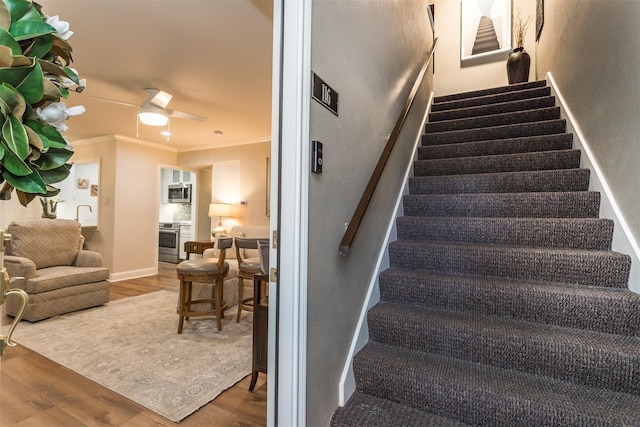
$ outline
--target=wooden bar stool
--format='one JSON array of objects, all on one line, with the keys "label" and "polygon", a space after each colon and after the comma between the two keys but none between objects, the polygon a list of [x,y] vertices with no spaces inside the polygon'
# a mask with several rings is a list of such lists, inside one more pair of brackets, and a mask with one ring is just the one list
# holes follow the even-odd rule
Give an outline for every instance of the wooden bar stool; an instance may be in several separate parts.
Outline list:
[{"label": "wooden bar stool", "polygon": [[[224,310],[228,308],[227,304],[223,300],[223,286],[224,278],[227,274],[230,266],[225,262],[226,250],[232,246],[233,240],[230,238],[221,238],[216,241],[220,254],[218,259],[210,258],[187,260],[180,263],[177,267],[177,276],[180,281],[179,298],[177,310],[176,310],[179,315],[178,334],[182,332],[183,324],[185,318],[201,316],[208,316],[215,315],[217,322],[217,328],[220,332],[222,325],[221,321],[224,316]],[[192,285],[193,281],[211,283],[214,285],[214,298],[192,300]],[[200,303],[214,304],[214,310],[196,311],[191,311],[191,306]]]},{"label": "wooden bar stool", "polygon": [[[236,322],[240,321],[242,310],[252,312],[254,303],[253,295],[248,298],[244,298],[244,279],[248,280],[253,284],[255,274],[261,274],[262,272],[259,258],[257,253],[259,240],[266,240],[263,238],[251,238],[235,237],[236,256],[238,264],[238,309]],[[247,249],[256,250],[256,257],[249,257],[243,256],[243,250]]]}]

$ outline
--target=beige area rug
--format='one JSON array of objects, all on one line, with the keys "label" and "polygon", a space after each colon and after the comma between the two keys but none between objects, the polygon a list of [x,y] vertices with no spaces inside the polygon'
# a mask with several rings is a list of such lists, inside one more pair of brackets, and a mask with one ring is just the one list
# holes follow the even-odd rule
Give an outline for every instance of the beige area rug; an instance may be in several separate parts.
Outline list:
[{"label": "beige area rug", "polygon": [[215,318],[201,317],[186,321],[181,335],[177,334],[178,316],[176,312],[177,292],[159,291],[153,293],[117,300],[101,307],[56,317],[36,323],[20,322],[13,335],[15,341],[177,423],[212,400],[223,391],[235,384],[251,372],[251,339],[252,333],[251,316],[243,316],[239,324],[229,311],[219,333],[216,328]]}]

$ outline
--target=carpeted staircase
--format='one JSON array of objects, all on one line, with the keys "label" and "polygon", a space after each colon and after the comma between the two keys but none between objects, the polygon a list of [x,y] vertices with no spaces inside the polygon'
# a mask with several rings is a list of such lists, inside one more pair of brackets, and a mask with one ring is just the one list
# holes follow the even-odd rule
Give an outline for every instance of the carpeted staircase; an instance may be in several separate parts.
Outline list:
[{"label": "carpeted staircase", "polygon": [[368,312],[369,341],[352,362],[358,388],[345,407],[336,410],[331,426],[617,426],[640,426],[640,296],[627,290],[631,258],[611,250],[613,221],[598,218],[600,194],[588,191],[589,170],[580,169],[580,152],[572,149],[572,135],[565,133],[565,124],[544,81],[435,98],[409,186],[411,193],[404,198],[404,216],[397,219],[398,240],[389,244],[390,268],[379,275],[381,301]]}]

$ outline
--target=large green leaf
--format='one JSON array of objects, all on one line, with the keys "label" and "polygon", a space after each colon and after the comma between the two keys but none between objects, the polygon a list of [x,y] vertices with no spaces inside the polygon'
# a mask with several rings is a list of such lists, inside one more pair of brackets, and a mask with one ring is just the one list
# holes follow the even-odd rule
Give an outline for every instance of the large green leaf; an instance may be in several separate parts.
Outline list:
[{"label": "large green leaf", "polygon": [[23,126],[21,121],[11,114],[2,127],[2,136],[7,147],[17,155],[21,160],[25,160],[29,154],[30,150],[27,134]]},{"label": "large green leaf", "polygon": [[8,84],[15,88],[27,78],[34,68],[35,62],[29,66],[23,67],[6,67],[0,68],[0,81],[4,84]]},{"label": "large green leaf", "polygon": [[9,31],[17,41],[25,40],[56,32],[55,28],[41,19],[29,19],[27,20],[13,21]]},{"label": "large green leaf", "polygon": [[65,164],[71,157],[74,152],[66,149],[58,148],[50,148],[46,153],[42,153],[38,159],[32,163],[38,165],[39,169],[42,171],[55,169]]},{"label": "large green leaf", "polygon": [[50,184],[57,183],[62,181],[69,176],[71,165],[65,164],[55,169],[49,170],[41,170],[40,174],[45,183]]},{"label": "large green leaf", "polygon": [[5,5],[10,12],[12,21],[16,21],[23,17],[33,6],[32,2],[27,0],[2,0]]},{"label": "large green leaf", "polygon": [[46,185],[37,171],[33,171],[31,174],[24,176],[15,176],[5,169],[2,173],[2,175],[7,182],[16,189],[26,193],[45,194],[46,192]]},{"label": "large green leaf", "polygon": [[11,86],[4,83],[0,85],[0,111],[4,117],[8,116],[13,114],[14,110],[21,105],[21,96],[17,90]]},{"label": "large green leaf", "polygon": [[22,54],[22,50],[20,46],[16,41],[12,35],[6,30],[0,27],[0,44],[9,47],[13,55],[18,55]]},{"label": "large green leaf", "polygon": [[47,151],[45,150],[49,147],[56,148],[63,148],[67,146],[67,144],[62,135],[58,132],[56,128],[45,123],[32,119],[28,119],[25,124],[33,130],[39,135],[42,140],[44,148],[43,151]]},{"label": "large green leaf", "polygon": [[23,177],[31,174],[34,171],[21,159],[10,149],[6,145],[4,140],[1,141],[4,146],[6,150],[2,159],[2,165],[6,171],[10,172],[14,176],[19,177]]},{"label": "large green leaf", "polygon": [[42,58],[46,57],[52,48],[53,42],[54,37],[49,34],[45,34],[29,40],[31,40],[30,47],[23,49],[24,55],[31,57]]},{"label": "large green leaf", "polygon": [[43,74],[39,63],[34,61],[34,65],[31,71],[27,76],[16,88],[22,95],[27,103],[31,104],[35,104],[41,100],[43,96]]}]

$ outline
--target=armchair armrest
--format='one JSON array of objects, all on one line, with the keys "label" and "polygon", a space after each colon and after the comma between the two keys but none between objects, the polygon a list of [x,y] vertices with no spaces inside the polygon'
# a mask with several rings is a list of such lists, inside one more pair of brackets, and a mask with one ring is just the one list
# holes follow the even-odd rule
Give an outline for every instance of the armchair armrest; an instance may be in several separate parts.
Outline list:
[{"label": "armchair armrest", "polygon": [[216,257],[215,254],[215,250],[214,248],[204,249],[202,256],[204,258],[212,258]]},{"label": "armchair armrest", "polygon": [[77,255],[73,265],[77,267],[102,267],[103,258],[101,254],[97,252],[88,250],[80,250]]},{"label": "armchair armrest", "polygon": [[29,279],[37,276],[36,267],[34,262],[28,258],[16,256],[9,255],[5,255],[4,260],[4,264],[6,268],[10,278],[17,277],[23,277]]}]

